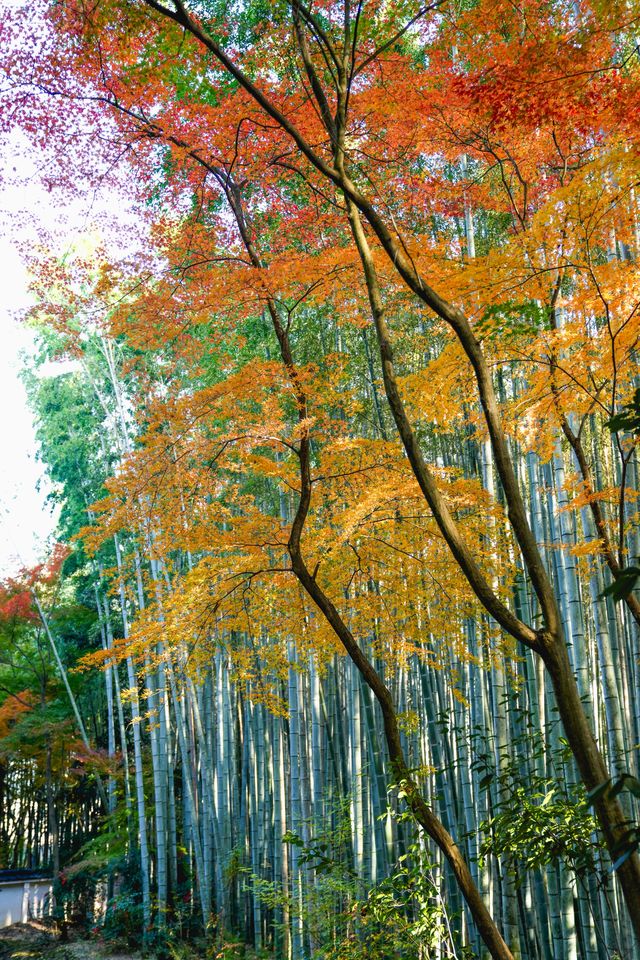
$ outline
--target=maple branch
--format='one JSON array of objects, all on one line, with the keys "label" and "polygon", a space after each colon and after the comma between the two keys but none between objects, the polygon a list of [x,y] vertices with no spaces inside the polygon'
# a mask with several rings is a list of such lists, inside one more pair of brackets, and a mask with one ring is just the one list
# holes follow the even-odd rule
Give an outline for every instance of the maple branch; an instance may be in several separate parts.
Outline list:
[{"label": "maple branch", "polygon": [[341,70],[341,62],[333,42],[321,25],[313,15],[309,8],[298,0],[291,0],[292,11],[295,17],[301,15],[307,24],[326,48],[338,72]]},{"label": "maple branch", "polygon": [[372,541],[381,543],[394,551],[411,559],[423,567],[425,571],[431,579],[438,587],[445,597],[451,602],[452,598],[444,586],[434,575],[428,567],[424,558],[416,555],[393,544],[381,537],[371,537]]},{"label": "maple branch", "polygon": [[156,0],[142,0],[146,5],[177,23],[182,28],[187,30],[209,50],[219,62],[272,118],[282,127],[294,141],[304,155],[327,177],[338,184],[340,178],[337,171],[318,155],[297,128],[282,112],[236,64],[226,53],[208,34],[180,2],[176,0],[177,11],[171,11]]},{"label": "maple branch", "polygon": [[283,439],[272,435],[247,434],[243,434],[224,440],[215,454],[206,461],[206,466],[211,470],[228,447],[237,442],[248,439],[255,440],[266,440],[278,443],[287,448],[297,456],[299,455],[299,451],[294,445]]},{"label": "maple branch", "polygon": [[342,479],[349,476],[358,475],[385,468],[392,465],[394,461],[387,461],[381,460],[371,464],[349,470],[342,471],[339,473],[316,475],[313,481],[315,483],[325,482],[336,479]]},{"label": "maple branch", "polygon": [[[301,54],[307,76],[320,111],[321,118],[333,144],[337,146],[337,134],[336,121],[332,115],[330,107],[314,66],[305,36],[301,26],[299,13],[301,5],[297,1],[293,0],[292,5],[294,27],[299,50]],[[341,65],[337,62],[338,76],[335,89],[339,89],[342,77]]]},{"label": "maple branch", "polygon": [[293,571],[309,596],[326,619],[378,702],[382,713],[386,742],[393,771],[404,791],[407,803],[415,819],[441,850],[452,870],[480,933],[494,960],[513,960],[512,955],[494,922],[471,875],[468,866],[454,840],[423,798],[411,774],[404,755],[392,695],[364,653],[335,606],[306,566],[301,549],[301,536],[311,503],[311,480],[309,464],[309,440],[305,437],[301,446],[300,472],[301,488],[298,506],[291,528],[288,546]]},{"label": "maple branch", "polygon": [[[590,399],[592,408],[598,406],[608,418],[612,415],[611,409],[599,397],[606,387],[606,380],[598,386],[593,380],[593,392],[575,376],[569,368],[555,360],[541,356],[535,357],[528,356],[521,351],[513,349],[512,354],[520,363],[524,363],[553,367],[563,373],[566,377],[572,383]],[[507,360],[501,361],[496,361],[494,366],[511,361]],[[568,385],[564,385],[561,390],[569,389]]]},{"label": "maple branch", "polygon": [[355,76],[354,72],[358,37],[361,16],[364,4],[364,0],[359,0],[357,7],[352,33],[350,64],[349,77],[350,75],[350,85]]},{"label": "maple branch", "polygon": [[280,155],[270,162],[275,165],[288,170],[299,176],[308,187],[312,195],[319,197],[335,209],[339,210],[344,213],[346,209],[335,198],[324,192],[310,179],[306,173],[294,164],[288,161],[285,162]]},{"label": "maple branch", "polygon": [[[622,572],[622,548],[624,536],[624,490],[626,471],[624,461],[620,486],[619,503],[619,552],[616,558],[602,507],[596,497],[590,469],[582,442],[581,436],[584,419],[577,433],[572,429],[568,419],[560,406],[558,386],[555,381],[555,371],[560,368],[553,352],[549,359],[551,379],[551,390],[563,433],[575,456],[589,500],[589,506],[602,548],[605,561],[614,579],[618,579]],[[635,621],[640,625],[640,603],[632,592],[623,599]],[[562,274],[559,272],[558,278],[551,300],[553,325],[556,330],[554,307],[559,293]]]},{"label": "maple branch", "polygon": [[353,72],[353,79],[359,74],[372,62],[404,36],[414,24],[428,13],[434,11],[448,1],[446,0],[435,0],[435,2],[423,7],[399,30],[391,37],[374,50]]},{"label": "maple branch", "polygon": [[[23,706],[29,709],[32,705],[31,703],[12,691],[3,684],[0,684],[0,690],[9,697],[13,698],[15,700]],[[13,667],[14,665],[6,660],[2,660],[3,664],[7,664]]]},{"label": "maple branch", "polygon": [[400,393],[395,372],[394,354],[386,319],[382,296],[376,270],[360,217],[353,203],[347,197],[347,206],[353,237],[361,259],[373,318],[378,339],[385,392],[404,447],[421,490],[452,553],[479,600],[492,617],[511,635],[532,649],[540,650],[538,635],[510,611],[499,599],[489,584],[461,535],[457,524],[440,492],[434,476],[424,458],[420,446],[407,415]]},{"label": "maple branch", "polygon": [[238,581],[221,594],[217,596],[211,605],[212,613],[217,614],[225,600],[227,600],[234,595],[237,591],[242,589],[245,592],[249,589],[253,580],[266,574],[277,573],[292,573],[291,568],[266,567],[253,571],[240,571],[223,578],[219,582],[223,584],[234,580]]},{"label": "maple branch", "polygon": [[240,264],[244,266],[251,266],[250,261],[238,256],[226,255],[213,256],[191,261],[175,268],[175,272],[179,273],[183,277],[188,271],[198,267],[213,264],[221,263]]},{"label": "maple branch", "polygon": [[[565,415],[561,413],[561,428],[576,457],[583,480],[595,526],[602,544],[604,557],[608,567],[614,579],[618,579],[622,571],[620,558],[616,559],[600,502],[595,497],[595,491],[591,477],[591,473],[580,436],[572,430]],[[636,623],[640,625],[640,603],[632,592],[623,598]]]}]

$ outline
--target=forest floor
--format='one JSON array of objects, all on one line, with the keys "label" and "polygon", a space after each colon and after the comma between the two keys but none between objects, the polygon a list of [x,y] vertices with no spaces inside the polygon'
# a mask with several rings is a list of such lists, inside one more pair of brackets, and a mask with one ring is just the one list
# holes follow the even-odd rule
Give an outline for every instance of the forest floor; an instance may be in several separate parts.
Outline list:
[{"label": "forest floor", "polygon": [[135,953],[110,952],[100,944],[84,939],[75,939],[72,935],[68,941],[64,943],[45,926],[34,922],[25,924],[19,923],[0,930],[0,960],[140,960]]}]

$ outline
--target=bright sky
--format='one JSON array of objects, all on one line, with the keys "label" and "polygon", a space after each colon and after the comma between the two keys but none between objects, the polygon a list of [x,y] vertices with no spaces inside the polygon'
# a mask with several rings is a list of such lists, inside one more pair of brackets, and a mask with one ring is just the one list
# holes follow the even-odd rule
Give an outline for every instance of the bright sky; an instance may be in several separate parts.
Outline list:
[{"label": "bright sky", "polygon": [[[0,306],[0,403],[3,411],[2,448],[0,467],[0,579],[23,564],[32,564],[41,558],[47,538],[53,531],[55,519],[45,502],[49,486],[43,480],[43,466],[36,461],[36,443],[31,413],[27,406],[25,390],[17,375],[20,367],[19,352],[30,347],[31,339],[27,331],[21,329],[12,316],[12,311],[22,308],[27,303],[25,270],[10,239],[3,235],[0,239],[0,271],[2,294]],[[4,221],[4,199],[2,195],[0,210]]]},{"label": "bright sky", "polygon": [[[0,173],[6,171],[6,180],[0,180],[0,409],[4,415],[0,467],[0,580],[24,565],[31,565],[47,557],[47,543],[52,541],[57,518],[45,500],[51,488],[46,479],[43,466],[37,459],[38,450],[33,419],[19,374],[22,364],[19,353],[32,350],[33,334],[19,321],[20,313],[30,306],[27,269],[19,250],[43,244],[46,236],[55,237],[52,248],[60,255],[78,242],[99,236],[120,254],[136,246],[137,229],[129,206],[122,195],[114,195],[114,187],[105,185],[102,190],[62,201],[42,185],[38,173],[40,159],[23,135],[16,133],[0,143]],[[48,375],[63,372],[68,363],[41,370]]]},{"label": "bright sky", "polygon": [[47,540],[53,533],[55,518],[46,503],[46,496],[50,489],[44,479],[43,467],[36,459],[37,447],[32,416],[28,408],[25,390],[19,378],[20,352],[29,349],[32,343],[32,336],[18,321],[16,315],[29,305],[26,270],[18,251],[18,245],[35,237],[35,218],[46,224],[55,216],[45,192],[34,177],[34,164],[18,141],[13,138],[10,143],[0,143],[0,166],[4,169],[18,167],[23,186],[20,190],[0,184],[0,290],[0,408],[3,412],[2,451],[0,458],[0,579],[13,572],[23,564],[32,564],[43,558]]},{"label": "bright sky", "polygon": [[[0,409],[3,414],[2,444],[0,458],[0,580],[20,567],[38,562],[46,557],[48,543],[53,540],[56,517],[47,501],[47,495],[51,490],[42,465],[37,458],[38,451],[32,414],[28,407],[26,393],[19,376],[22,351],[31,352],[34,336],[20,320],[20,314],[30,306],[27,271],[20,250],[42,243],[43,235],[55,236],[54,249],[61,253],[80,239],[96,231],[96,221],[108,213],[109,219],[121,222],[127,222],[126,207],[105,195],[78,196],[61,207],[59,198],[45,189],[38,175],[38,158],[24,137],[16,133],[0,143],[0,170],[8,171],[7,181],[0,180],[0,373]],[[49,375],[64,370],[65,363],[45,371]]]}]

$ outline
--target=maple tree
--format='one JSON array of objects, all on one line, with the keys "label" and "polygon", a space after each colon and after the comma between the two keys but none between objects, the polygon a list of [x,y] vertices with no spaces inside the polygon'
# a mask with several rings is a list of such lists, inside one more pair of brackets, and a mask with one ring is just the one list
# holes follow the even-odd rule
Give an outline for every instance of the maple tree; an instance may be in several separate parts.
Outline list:
[{"label": "maple tree", "polygon": [[[91,618],[89,611],[59,603],[61,569],[69,551],[58,544],[47,563],[20,572],[0,585],[0,687],[2,695],[0,706],[0,747],[3,792],[2,815],[2,863],[5,868],[28,866],[42,858],[50,860],[56,879],[61,871],[61,845],[67,857],[80,844],[83,831],[84,806],[91,808],[94,792],[85,775],[89,771],[95,774],[106,767],[105,760],[89,745],[82,720],[78,729],[76,722],[79,718],[76,696],[72,690],[52,630],[67,633],[67,639],[82,629],[82,620]],[[46,810],[46,830],[38,832],[38,800],[41,796]]]},{"label": "maple tree", "polygon": [[[485,2],[458,9],[451,5],[286,3],[228,11],[213,2],[197,9],[148,1],[140,4],[61,5],[46,13],[54,29],[36,61],[20,50],[17,61],[43,99],[30,107],[29,119],[68,175],[66,140],[86,127],[105,143],[105,157],[130,157],[135,191],[151,200],[150,249],[133,264],[46,264],[41,285],[51,321],[67,335],[78,317],[102,304],[106,329],[140,354],[129,368],[140,389],[139,437],[134,450],[122,397],[117,400],[124,460],[94,512],[101,514],[92,547],[125,533],[143,601],[122,655],[172,648],[179,663],[212,658],[209,642],[241,631],[252,638],[277,678],[287,670],[289,637],[326,660],[340,641],[379,700],[394,777],[401,781],[415,817],[446,853],[492,956],[510,956],[458,849],[426,803],[406,762],[393,697],[358,638],[369,636],[390,665],[413,655],[438,663],[440,641],[465,650],[464,623],[473,618],[510,655],[510,638],[542,660],[550,679],[568,743],[596,810],[637,934],[640,921],[640,866],[634,836],[593,733],[587,659],[575,613],[585,582],[625,581],[637,540],[635,436],[614,418],[631,399],[637,374],[637,109],[637,71],[632,16],[623,5]],[[558,543],[548,544],[550,525],[532,488],[548,468],[559,491]],[[240,676],[255,677],[255,653],[230,643]],[[625,615],[637,625],[640,609],[633,591],[624,591]],[[255,695],[278,710],[277,682]],[[352,347],[352,358],[326,347],[330,335]],[[584,542],[573,542],[570,524],[585,530]],[[150,559],[144,583],[139,556]]]}]

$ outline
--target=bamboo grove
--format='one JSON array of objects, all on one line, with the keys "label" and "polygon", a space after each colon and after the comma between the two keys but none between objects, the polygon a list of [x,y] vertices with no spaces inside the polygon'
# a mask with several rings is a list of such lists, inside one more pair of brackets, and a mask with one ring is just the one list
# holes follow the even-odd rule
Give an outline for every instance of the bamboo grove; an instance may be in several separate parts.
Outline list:
[{"label": "bamboo grove", "polygon": [[[640,415],[637,351],[640,281],[638,8],[632,3],[482,0],[235,3],[142,0],[64,1],[14,10],[2,23],[2,126],[30,137],[54,196],[109,189],[135,212],[124,239],[85,238],[73,253],[31,252],[40,353],[27,376],[46,465],[62,508],[60,533],[70,555],[3,586],[2,844],[16,862],[51,861],[59,877],[56,903],[102,904],[95,921],[161,952],[190,937],[226,958],[242,943],[276,958],[467,957],[587,960],[637,957],[640,945],[638,567],[640,548],[637,449]],[[60,719],[30,748],[19,732],[56,704]],[[15,841],[15,809],[25,812],[30,840]],[[43,361],[64,358],[71,373],[38,373]],[[20,685],[39,649],[41,669]]]}]

